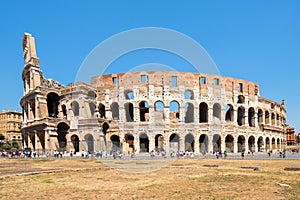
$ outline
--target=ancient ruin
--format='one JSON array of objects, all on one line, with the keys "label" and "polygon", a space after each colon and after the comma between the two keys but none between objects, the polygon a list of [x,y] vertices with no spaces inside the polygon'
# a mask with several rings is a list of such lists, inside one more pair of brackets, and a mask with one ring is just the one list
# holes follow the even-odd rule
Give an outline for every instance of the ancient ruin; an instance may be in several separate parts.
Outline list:
[{"label": "ancient ruin", "polygon": [[203,154],[211,152],[224,151],[237,153],[250,151],[259,152],[282,149],[285,142],[284,133],[284,126],[286,119],[285,102],[278,103],[260,96],[258,84],[243,80],[221,76],[186,72],[164,72],[160,71],[150,72],[133,72],[117,74],[110,74],[93,77],[90,84],[80,82],[64,86],[56,81],[45,78],[42,73],[36,52],[34,39],[31,35],[26,33],[23,39],[24,60],[25,64],[22,75],[24,83],[24,95],[20,101],[23,111],[23,119],[22,134],[24,146],[43,153],[51,153],[55,150],[70,152],[78,152],[85,150],[92,152],[118,150],[122,152],[133,152],[140,153],[154,151],[164,151],[168,154],[180,150]]}]

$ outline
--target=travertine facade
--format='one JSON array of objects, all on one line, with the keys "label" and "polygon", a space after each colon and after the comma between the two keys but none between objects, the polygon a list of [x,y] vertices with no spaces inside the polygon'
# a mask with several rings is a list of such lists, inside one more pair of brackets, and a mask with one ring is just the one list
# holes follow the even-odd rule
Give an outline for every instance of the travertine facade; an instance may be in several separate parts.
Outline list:
[{"label": "travertine facade", "polygon": [[113,150],[143,152],[164,150],[168,153],[179,150],[186,151],[192,151],[196,154],[228,150],[230,152],[278,150],[283,148],[284,138],[284,126],[286,119],[286,113],[284,101],[280,104],[260,96],[258,84],[251,82],[222,76],[179,72],[133,72],[122,74],[112,74],[93,77],[91,84],[79,83],[63,86],[56,81],[44,79],[40,69],[39,60],[36,55],[34,39],[30,34],[24,34],[23,44],[25,65],[22,75],[24,83],[24,95],[20,102],[24,113],[24,119],[22,131],[25,146],[43,152],[47,152],[52,150],[73,151],[77,152],[82,150],[97,151],[109,151]]},{"label": "travertine facade", "polygon": [[22,121],[22,113],[20,112],[8,110],[7,110],[0,112],[0,134],[2,134],[5,138],[7,140],[21,140],[21,133],[20,129]]}]

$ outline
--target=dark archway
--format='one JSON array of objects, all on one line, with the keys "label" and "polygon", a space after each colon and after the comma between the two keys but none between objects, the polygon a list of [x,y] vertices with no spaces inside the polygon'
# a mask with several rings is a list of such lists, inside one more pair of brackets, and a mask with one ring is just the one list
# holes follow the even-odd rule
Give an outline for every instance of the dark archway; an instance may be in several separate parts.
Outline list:
[{"label": "dark archway", "polygon": [[84,138],[85,140],[87,145],[87,149],[89,153],[93,153],[94,151],[94,138],[91,134],[87,134],[87,136],[86,134]]},{"label": "dark archway", "polygon": [[80,149],[79,144],[79,137],[76,135],[72,135],[71,137],[71,141],[73,145],[73,147],[75,152],[73,153],[79,152],[80,151],[79,147]]},{"label": "dark archway", "polygon": [[213,137],[213,151],[216,152],[221,152],[221,136],[219,134],[215,134]]},{"label": "dark archway", "polygon": [[204,154],[208,153],[208,136],[206,134],[202,134],[202,136],[201,134],[199,139],[200,149],[200,153]]},{"label": "dark archway", "polygon": [[50,117],[57,118],[58,116],[58,111],[59,99],[59,95],[53,92],[52,92],[47,95],[47,100],[48,116]]},{"label": "dark archway", "polygon": [[199,108],[199,122],[202,123],[207,123],[208,121],[208,106],[205,102],[201,102],[203,103],[200,103]]},{"label": "dark archway", "polygon": [[71,106],[73,113],[74,116],[79,116],[79,106],[78,102],[75,101],[71,103]]},{"label": "dark archway", "polygon": [[190,123],[194,122],[194,105],[191,103],[186,103],[185,106],[185,123]]},{"label": "dark archway", "polygon": [[192,152],[194,152],[194,136],[191,134],[187,134],[185,137],[185,151]]},{"label": "dark archway", "polygon": [[131,152],[134,152],[135,151],[134,142],[134,136],[130,134],[126,134],[125,137],[125,141],[128,145],[129,149],[127,149]]},{"label": "dark archway", "polygon": [[149,107],[148,102],[144,101],[143,101],[139,103],[140,119],[141,122],[149,121]]},{"label": "dark archway", "polygon": [[139,137],[140,143],[140,152],[149,152],[149,139],[147,135],[148,134],[143,133],[142,134],[141,133]]},{"label": "dark archway", "polygon": [[264,144],[263,137],[259,137],[257,141],[258,152],[263,152],[264,150]]},{"label": "dark archway", "polygon": [[180,147],[179,142],[179,135],[174,133],[170,136],[169,141],[170,152],[176,152],[178,151]]},{"label": "dark archway", "polygon": [[250,107],[248,110],[248,123],[250,127],[255,127],[255,111],[253,107]]},{"label": "dark archway", "polygon": [[134,108],[132,103],[126,103],[124,104],[126,117],[126,122],[133,122],[134,120]]},{"label": "dark archway", "polygon": [[255,152],[255,137],[254,136],[250,136],[248,139],[248,148],[251,152]]},{"label": "dark archway", "polygon": [[227,135],[225,139],[226,151],[229,152],[234,153],[234,139],[232,135]]},{"label": "dark archway", "polygon": [[266,149],[267,151],[271,149],[270,140],[268,136],[265,140],[266,140],[265,145],[266,143]]},{"label": "dark archway", "polygon": [[110,137],[111,145],[112,143],[111,150],[113,151],[117,151],[122,152],[122,146],[120,141],[120,137],[117,135],[113,135]]},{"label": "dark archway", "polygon": [[221,105],[219,103],[215,103],[213,107],[213,118],[219,120],[221,120]]},{"label": "dark archway", "polygon": [[98,110],[99,112],[100,118],[106,118],[106,111],[105,104],[104,106],[101,102],[98,106]]},{"label": "dark archway", "polygon": [[228,104],[226,107],[226,113],[225,120],[229,122],[233,122],[234,120],[234,110],[232,105]]},{"label": "dark archway", "polygon": [[238,137],[238,142],[237,140],[238,148],[238,152],[245,152],[245,137],[241,135],[239,136]]},{"label": "dark archway", "polygon": [[67,143],[66,134],[67,136],[70,127],[66,124],[66,123],[62,122],[57,125],[57,133],[58,145],[60,149],[61,150],[65,150]]},{"label": "dark archway", "polygon": [[164,150],[164,138],[161,134],[157,134],[155,137],[155,150],[158,152],[160,152]]},{"label": "dark archway", "polygon": [[115,102],[111,104],[111,106],[112,116],[113,120],[119,120],[119,104]]},{"label": "dark archway", "polygon": [[96,107],[96,105],[94,103],[90,102],[89,105],[90,110],[91,118],[93,118],[95,113]]},{"label": "dark archway", "polygon": [[245,125],[245,111],[244,107],[239,107],[238,110],[238,114],[237,118],[238,116],[237,121],[239,126],[241,126]]}]

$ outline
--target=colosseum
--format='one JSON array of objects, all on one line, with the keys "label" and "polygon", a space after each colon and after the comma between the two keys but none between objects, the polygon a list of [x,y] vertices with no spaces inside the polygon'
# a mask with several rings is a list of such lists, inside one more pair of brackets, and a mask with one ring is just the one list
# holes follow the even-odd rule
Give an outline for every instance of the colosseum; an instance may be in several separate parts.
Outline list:
[{"label": "colosseum", "polygon": [[24,84],[24,95],[20,101],[23,111],[22,137],[25,148],[30,148],[41,153],[53,153],[53,151],[75,152],[86,151],[93,152],[118,150],[122,152],[133,152],[140,153],[154,151],[164,151],[168,154],[179,150],[193,152],[197,155],[225,150],[234,153],[247,151],[260,152],[283,149],[284,141],[284,126],[286,119],[285,101],[278,103],[260,96],[258,84],[243,80],[215,75],[185,72],[166,71],[144,72],[134,72],[115,74],[109,74],[92,77],[90,84],[80,82],[63,87],[59,82],[43,77],[36,51],[34,38],[26,33],[23,38],[24,66],[22,77]]}]

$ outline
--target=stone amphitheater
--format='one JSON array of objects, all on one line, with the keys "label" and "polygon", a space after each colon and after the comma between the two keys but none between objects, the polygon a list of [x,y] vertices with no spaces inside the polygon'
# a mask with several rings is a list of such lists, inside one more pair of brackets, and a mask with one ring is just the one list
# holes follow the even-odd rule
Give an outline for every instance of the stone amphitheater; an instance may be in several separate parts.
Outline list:
[{"label": "stone amphitheater", "polygon": [[195,155],[221,151],[225,151],[234,153],[251,151],[256,152],[262,152],[270,150],[276,151],[284,148],[284,125],[286,121],[285,101],[278,103],[260,96],[258,84],[243,80],[215,75],[185,72],[166,71],[144,72],[133,72],[117,74],[110,74],[93,77],[90,84],[80,82],[63,87],[59,82],[43,77],[36,51],[34,38],[26,33],[23,38],[24,66],[22,77],[24,84],[24,95],[20,101],[23,111],[23,119],[22,134],[24,147],[29,148],[40,153],[53,153],[53,151],[73,152],[90,151],[88,152],[112,151],[144,153],[152,151],[164,151],[168,154],[172,152],[182,151],[194,152]]}]

